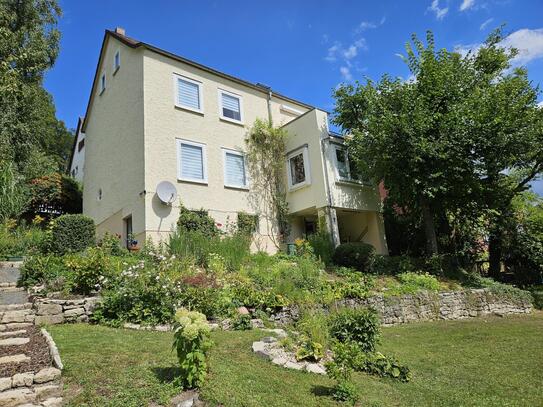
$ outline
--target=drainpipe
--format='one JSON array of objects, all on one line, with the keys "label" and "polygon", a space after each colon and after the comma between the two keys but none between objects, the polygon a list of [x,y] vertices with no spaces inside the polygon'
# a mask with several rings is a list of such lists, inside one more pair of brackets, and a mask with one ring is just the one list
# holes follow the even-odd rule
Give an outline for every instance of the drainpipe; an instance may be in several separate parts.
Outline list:
[{"label": "drainpipe", "polygon": [[267,91],[267,100],[268,116],[268,120],[271,126],[273,124],[272,119],[272,112],[271,101],[273,93],[271,87],[263,84],[262,83],[258,83],[255,85]]}]

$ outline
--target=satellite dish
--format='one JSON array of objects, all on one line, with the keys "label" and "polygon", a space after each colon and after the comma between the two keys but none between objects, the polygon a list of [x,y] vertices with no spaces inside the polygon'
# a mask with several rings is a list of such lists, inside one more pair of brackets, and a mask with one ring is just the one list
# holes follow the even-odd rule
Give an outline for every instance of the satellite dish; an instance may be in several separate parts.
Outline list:
[{"label": "satellite dish", "polygon": [[158,184],[156,189],[156,193],[161,202],[165,204],[170,205],[177,199],[177,193],[176,188],[171,182],[167,181],[163,181]]}]

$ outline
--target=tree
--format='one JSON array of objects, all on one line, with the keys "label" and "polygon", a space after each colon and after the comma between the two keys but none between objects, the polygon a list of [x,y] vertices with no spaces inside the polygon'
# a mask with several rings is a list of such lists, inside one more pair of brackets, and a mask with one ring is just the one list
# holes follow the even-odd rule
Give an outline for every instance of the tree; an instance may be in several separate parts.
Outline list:
[{"label": "tree", "polygon": [[[526,70],[520,69],[510,70],[510,63],[517,50],[501,48],[500,44],[503,38],[501,30],[495,30],[476,53],[461,54],[443,49],[436,52],[432,33],[428,31],[426,47],[415,35],[412,39],[414,47],[408,44],[406,62],[414,79],[406,82],[385,75],[378,84],[368,80],[365,84],[341,85],[335,93],[336,103],[335,122],[351,135],[348,141],[349,152],[355,161],[376,181],[383,180],[391,198],[400,207],[408,209],[411,214],[419,213],[424,225],[428,253],[436,253],[438,249],[437,229],[451,241],[457,229],[467,236],[466,224],[478,228],[488,220],[493,228],[498,223],[498,219],[511,201],[543,168],[542,111],[536,107],[538,88],[534,88],[528,80]],[[526,176],[516,184],[508,174],[519,170]]]},{"label": "tree", "polygon": [[3,0],[0,4],[0,159],[16,163],[20,172],[24,173],[29,165],[29,158],[37,155],[36,151],[52,156],[58,167],[63,167],[66,154],[69,135],[63,123],[57,120],[51,96],[43,89],[43,78],[45,71],[53,66],[59,51],[60,34],[56,26],[61,11],[55,0]]}]

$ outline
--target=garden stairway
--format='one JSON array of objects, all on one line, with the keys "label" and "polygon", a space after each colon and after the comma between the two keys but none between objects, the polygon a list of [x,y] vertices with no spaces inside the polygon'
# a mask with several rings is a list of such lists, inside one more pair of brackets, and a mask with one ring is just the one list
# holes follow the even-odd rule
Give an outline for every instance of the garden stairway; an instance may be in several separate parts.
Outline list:
[{"label": "garden stairway", "polygon": [[0,407],[33,406],[53,407],[62,405],[61,394],[62,390],[60,379],[61,371],[53,366],[48,340],[34,324],[35,315],[25,289],[16,287],[20,274],[20,263],[12,263],[0,262]]}]

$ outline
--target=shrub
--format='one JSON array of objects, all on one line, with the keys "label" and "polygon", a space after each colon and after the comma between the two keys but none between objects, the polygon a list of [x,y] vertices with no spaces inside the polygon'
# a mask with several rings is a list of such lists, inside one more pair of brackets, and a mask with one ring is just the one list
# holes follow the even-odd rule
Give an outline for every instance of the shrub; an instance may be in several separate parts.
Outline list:
[{"label": "shrub", "polygon": [[355,344],[350,343],[335,343],[332,349],[334,356],[333,360],[325,364],[326,371],[329,377],[336,381],[332,391],[332,395],[335,400],[343,402],[348,402],[352,405],[355,405],[358,399],[357,389],[352,381],[353,365],[357,362],[353,361],[361,355],[360,350]]},{"label": "shrub", "polygon": [[200,313],[181,308],[175,314],[174,337],[173,348],[176,349],[181,371],[181,383],[184,388],[191,388],[200,387],[204,382],[207,372],[206,354],[211,346],[211,342],[209,338],[210,328],[205,315]]},{"label": "shrub", "polygon": [[331,237],[329,233],[320,231],[307,237],[310,244],[316,257],[322,261],[326,266],[332,265],[333,261],[333,257],[335,248]]},{"label": "shrub", "polygon": [[62,254],[76,252],[80,252],[95,244],[95,226],[93,220],[86,216],[79,214],[70,214],[61,216],[52,221],[50,247],[51,251],[58,254]]},{"label": "shrub", "polygon": [[[121,246],[120,236],[116,235],[106,232],[100,241],[98,242],[98,246],[107,253],[114,256],[122,256],[128,254],[128,250]],[[147,244],[144,246],[147,247]]]},{"label": "shrub", "polygon": [[244,212],[238,212],[237,217],[237,232],[242,235],[250,237],[256,232],[259,220],[258,215],[254,215],[248,214]]},{"label": "shrub", "polygon": [[68,272],[62,257],[54,255],[35,255],[27,258],[23,264],[20,277],[18,284],[27,288],[32,286],[50,284],[60,279],[64,282]]},{"label": "shrub", "polygon": [[207,238],[214,237],[219,235],[219,231],[213,218],[209,216],[207,211],[203,209],[197,210],[189,210],[182,205],[181,204],[179,218],[177,224],[178,229],[185,231],[194,231],[199,232]]},{"label": "shrub", "polygon": [[89,295],[92,291],[99,290],[104,279],[113,277],[114,273],[114,265],[110,257],[102,250],[96,247],[87,249],[84,253],[79,253],[67,254],[63,259],[64,265],[67,272],[66,279],[66,289],[70,292],[76,294]]},{"label": "shrub", "polygon": [[241,331],[246,330],[250,330],[251,328],[251,316],[248,314],[238,314],[231,320],[232,324],[232,328],[235,330],[239,330]]},{"label": "shrub", "polygon": [[364,352],[374,352],[380,337],[380,323],[377,313],[373,309],[365,308],[342,308],[332,314],[330,318],[330,324],[329,328],[331,336],[339,342],[351,342],[357,345]]},{"label": "shrub", "polygon": [[371,271],[371,266],[373,262],[375,254],[375,248],[371,245],[364,243],[345,243],[338,246],[335,250],[333,258],[334,263],[340,266],[351,267],[363,272]]},{"label": "shrub", "polygon": [[303,360],[317,362],[324,357],[324,348],[322,344],[318,342],[312,340],[306,336],[302,336],[297,348],[296,354],[296,358],[298,361]]},{"label": "shrub", "polygon": [[39,253],[44,251],[47,241],[47,233],[38,227],[32,226],[28,227],[23,225],[16,227],[7,223],[0,224],[0,259],[9,256],[25,256]]}]

